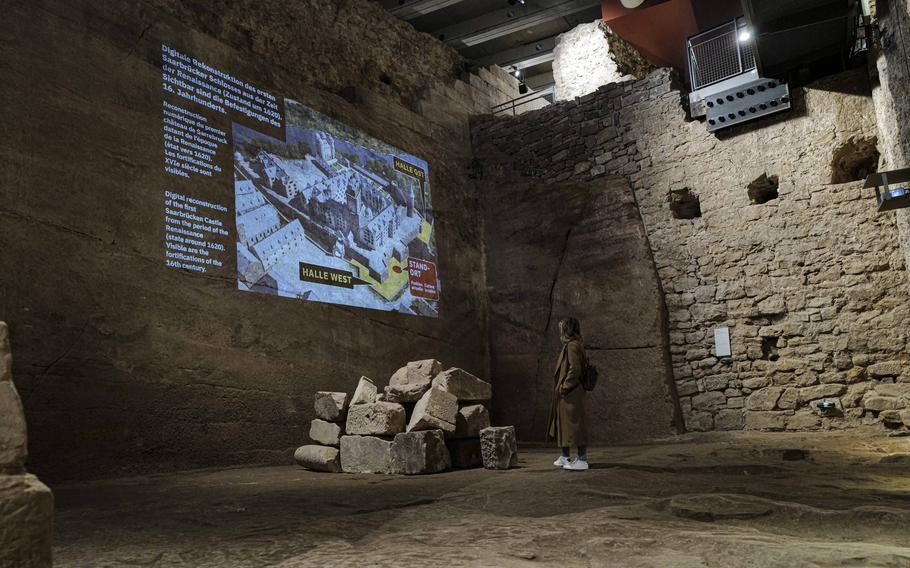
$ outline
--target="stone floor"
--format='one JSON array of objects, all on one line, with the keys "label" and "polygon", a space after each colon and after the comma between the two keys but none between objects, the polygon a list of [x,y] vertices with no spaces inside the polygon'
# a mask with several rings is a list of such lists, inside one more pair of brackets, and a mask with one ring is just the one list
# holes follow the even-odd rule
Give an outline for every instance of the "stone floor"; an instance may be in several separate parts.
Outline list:
[{"label": "stone floor", "polygon": [[508,471],[469,470],[417,477],[310,473],[293,466],[198,471],[55,487],[58,507],[55,554],[57,567],[151,566],[156,567],[339,567],[406,566],[572,567],[821,566],[910,566],[910,438],[885,437],[880,431],[860,430],[849,433],[801,434],[740,433],[699,435],[650,446],[599,448],[591,451],[592,471],[568,472],[552,468],[553,451],[542,448],[524,448],[520,468]]}]

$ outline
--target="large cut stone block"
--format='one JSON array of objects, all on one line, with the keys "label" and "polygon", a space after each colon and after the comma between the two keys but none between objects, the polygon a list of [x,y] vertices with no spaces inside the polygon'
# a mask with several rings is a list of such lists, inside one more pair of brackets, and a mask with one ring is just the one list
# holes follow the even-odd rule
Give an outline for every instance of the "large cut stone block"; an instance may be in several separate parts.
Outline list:
[{"label": "large cut stone block", "polygon": [[451,460],[446,446],[444,433],[440,430],[430,430],[400,433],[395,436],[392,448],[392,472],[409,475],[441,472],[451,467]]},{"label": "large cut stone block", "polygon": [[872,364],[867,368],[867,372],[874,377],[897,376],[901,375],[901,363],[898,361],[888,361]]},{"label": "large cut stone block", "polygon": [[300,447],[295,451],[294,458],[297,464],[308,469],[325,472],[335,473],[341,471],[341,466],[338,448],[318,445],[306,445]]},{"label": "large cut stone block", "polygon": [[0,473],[0,520],[0,568],[49,568],[52,563],[53,512],[54,506],[52,492],[34,476],[25,473],[24,463],[26,458],[27,438],[26,425],[20,399],[12,381],[12,358],[7,324],[0,321]]},{"label": "large cut stone block", "polygon": [[432,359],[411,362],[394,373],[390,379],[389,384],[385,389],[385,400],[391,402],[414,402],[419,400],[430,387],[434,377],[442,371],[442,365],[439,361]]},{"label": "large cut stone block", "polygon": [[0,567],[21,568],[50,568],[52,564],[53,515],[54,501],[51,491],[32,474],[0,475]]},{"label": "large cut stone block", "polygon": [[422,392],[418,394],[418,391],[412,390],[406,390],[388,385],[384,387],[383,392],[378,397],[379,400],[383,401],[399,403],[414,402],[422,396]]},{"label": "large cut stone block", "polygon": [[745,430],[780,430],[784,429],[787,416],[787,412],[757,411],[745,412]]},{"label": "large cut stone block", "polygon": [[0,321],[0,382],[7,382],[12,381],[12,359],[8,327],[5,322]]},{"label": "large cut stone block", "polygon": [[482,405],[477,404],[475,405],[468,405],[460,408],[456,416],[456,427],[454,433],[450,436],[453,438],[479,438],[480,431],[490,426],[490,419],[488,410]]},{"label": "large cut stone block", "polygon": [[459,401],[486,401],[492,399],[492,387],[490,383],[486,382],[471,374],[459,368],[452,368],[436,376],[433,380],[432,384],[456,396]]},{"label": "large cut stone block", "polygon": [[392,450],[393,442],[370,436],[353,436],[347,435],[342,437],[340,449],[342,470],[347,473],[391,473],[392,467]]},{"label": "large cut stone block", "polygon": [[432,430],[437,429],[450,433],[455,432],[455,422],[458,409],[457,398],[451,394],[435,386],[428,390],[415,406],[406,431]]},{"label": "large cut stone block", "polygon": [[470,438],[468,439],[452,439],[447,441],[446,444],[449,450],[453,468],[471,468],[480,466],[483,463],[482,458],[480,438]]},{"label": "large cut stone block", "polygon": [[351,398],[350,405],[369,404],[377,402],[377,388],[370,378],[363,376],[359,380],[358,384]]},{"label": "large cut stone block", "polygon": [[337,392],[318,391],[315,395],[315,401],[314,406],[317,417],[330,422],[339,422],[344,420],[345,415],[348,405],[348,398],[347,393]]},{"label": "large cut stone block", "polygon": [[862,400],[862,406],[867,410],[875,411],[896,410],[903,408],[905,405],[900,399],[884,396],[877,396],[875,392],[865,394]]},{"label": "large cut stone block", "polygon": [[0,470],[19,473],[24,471],[24,466],[27,454],[27,435],[26,424],[20,399],[13,383],[11,370],[12,358],[9,340],[8,328],[6,322],[0,322]]},{"label": "large cut stone block", "polygon": [[356,435],[393,435],[404,431],[406,422],[406,413],[404,408],[401,404],[386,402],[376,402],[378,403],[353,405],[349,408],[345,430],[347,434]]},{"label": "large cut stone block", "polygon": [[343,432],[340,425],[320,419],[314,419],[311,423],[309,434],[310,439],[319,444],[330,446],[339,446],[341,436]]},{"label": "large cut stone block", "polygon": [[504,427],[490,427],[481,431],[481,449],[484,468],[489,469],[506,469],[517,466],[518,462],[517,441],[513,425]]},{"label": "large cut stone block", "polygon": [[26,425],[20,400],[12,381],[0,381],[0,469],[12,472],[24,472],[24,466],[27,454],[27,440]]}]

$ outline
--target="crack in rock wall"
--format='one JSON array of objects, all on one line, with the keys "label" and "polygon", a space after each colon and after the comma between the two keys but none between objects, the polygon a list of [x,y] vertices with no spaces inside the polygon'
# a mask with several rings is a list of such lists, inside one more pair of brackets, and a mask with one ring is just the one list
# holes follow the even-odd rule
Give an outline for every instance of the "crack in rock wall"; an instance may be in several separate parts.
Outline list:
[{"label": "crack in rock wall", "polygon": [[[687,120],[672,72],[663,69],[641,80],[605,86],[590,94],[514,118],[478,117],[472,127],[475,155],[482,157],[490,202],[517,176],[534,177],[541,186],[553,188],[621,175],[631,182],[667,302],[673,376],[687,430],[787,429],[792,430],[845,428],[865,423],[905,429],[910,423],[910,297],[907,268],[894,215],[877,215],[873,191],[864,189],[860,180],[832,185],[832,150],[851,141],[878,137],[872,97],[864,69],[845,73],[794,91],[794,111],[711,135],[701,122]],[[698,197],[701,217],[675,219],[670,207],[672,193],[687,188]],[[747,186],[763,175],[779,177],[778,196],[761,204],[751,202]],[[730,327],[733,357],[715,357],[712,331],[721,326]],[[618,408],[626,414],[648,412],[647,407]],[[822,412],[816,403],[830,400],[835,408]],[[490,298],[495,319],[497,298]]]},{"label": "crack in rock wall", "polygon": [[[666,360],[669,353],[659,282],[632,191],[624,178],[605,178],[584,182],[547,185],[516,176],[507,180],[498,179],[481,189],[490,197],[486,202],[486,255],[490,312],[491,372],[497,383],[494,393],[494,423],[515,424],[522,440],[544,440],[552,397],[554,364],[561,348],[556,321],[570,314],[580,319],[589,359],[601,369],[601,385],[586,397],[593,443],[631,442],[673,434],[680,426],[678,407]],[[640,408],[642,412],[627,412],[628,408]]]}]

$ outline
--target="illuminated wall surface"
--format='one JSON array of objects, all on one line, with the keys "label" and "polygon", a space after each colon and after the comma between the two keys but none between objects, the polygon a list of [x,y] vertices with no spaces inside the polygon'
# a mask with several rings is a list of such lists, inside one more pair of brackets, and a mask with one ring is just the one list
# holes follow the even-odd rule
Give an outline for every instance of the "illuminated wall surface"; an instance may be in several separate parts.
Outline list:
[{"label": "illuminated wall surface", "polygon": [[293,449],[305,442],[315,391],[350,391],[363,374],[382,384],[406,361],[433,358],[484,376],[487,363],[482,225],[474,182],[465,175],[471,162],[468,117],[510,95],[497,88],[500,77],[487,72],[466,82],[458,54],[367,0],[245,1],[214,4],[179,0],[45,0],[11,4],[0,19],[0,98],[4,120],[0,152],[0,319],[9,323],[16,381],[28,420],[31,471],[50,481],[237,463],[289,463]]},{"label": "illuminated wall surface", "polygon": [[228,255],[236,251],[237,289],[297,299],[437,317],[439,293],[434,225],[428,163],[293,101],[275,95],[162,43],[164,171],[174,176],[165,193],[165,253],[167,266],[200,273],[225,269]]}]

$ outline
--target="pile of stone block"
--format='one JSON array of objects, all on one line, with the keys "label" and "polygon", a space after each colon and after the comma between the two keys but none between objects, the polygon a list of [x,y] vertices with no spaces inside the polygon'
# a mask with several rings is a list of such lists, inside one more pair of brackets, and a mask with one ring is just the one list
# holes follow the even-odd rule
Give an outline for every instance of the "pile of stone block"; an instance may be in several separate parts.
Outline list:
[{"label": "pile of stone block", "polygon": [[394,373],[382,391],[368,377],[361,377],[352,396],[341,392],[317,392],[315,396],[316,418],[311,422],[309,436],[315,444],[301,446],[295,453],[295,460],[299,465],[316,471],[357,473],[414,474],[436,473],[452,468],[487,467],[493,469],[506,469],[517,465],[517,448],[514,427],[490,428],[489,402],[492,397],[492,385],[459,368],[444,369],[440,361],[428,359],[410,362]]}]

